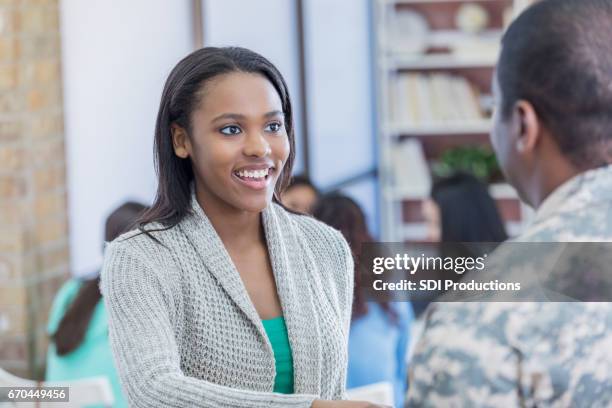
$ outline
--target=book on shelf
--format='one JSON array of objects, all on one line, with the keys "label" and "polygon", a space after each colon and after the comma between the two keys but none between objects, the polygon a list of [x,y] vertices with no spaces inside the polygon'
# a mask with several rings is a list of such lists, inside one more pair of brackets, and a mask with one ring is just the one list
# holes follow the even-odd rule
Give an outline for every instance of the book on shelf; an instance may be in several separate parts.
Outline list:
[{"label": "book on shelf", "polygon": [[480,106],[480,97],[475,89],[468,80],[460,76],[442,73],[425,74],[421,73],[403,73],[397,76],[397,84],[393,101],[395,114],[394,122],[409,126],[425,126],[455,125],[479,123],[487,119]]},{"label": "book on shelf", "polygon": [[431,176],[421,143],[416,139],[407,139],[396,146],[391,152],[391,160],[393,180],[393,185],[395,189],[394,194],[398,191],[421,196],[428,196],[431,186]]},{"label": "book on shelf", "polygon": [[415,78],[417,87],[417,94],[407,94],[408,105],[419,104],[420,109],[419,110],[421,116],[416,118],[417,120],[426,123],[431,123],[435,120],[432,103],[432,88],[431,83],[422,76],[417,75]]}]

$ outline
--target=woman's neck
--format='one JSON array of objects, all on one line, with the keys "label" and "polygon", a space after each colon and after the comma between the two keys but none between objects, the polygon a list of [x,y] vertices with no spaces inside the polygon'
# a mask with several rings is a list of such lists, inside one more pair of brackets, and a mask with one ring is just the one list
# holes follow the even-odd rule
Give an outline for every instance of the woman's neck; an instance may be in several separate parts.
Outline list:
[{"label": "woman's neck", "polygon": [[261,219],[261,213],[257,212],[251,212],[237,209],[228,205],[217,198],[207,194],[200,189],[196,189],[196,197],[199,204],[210,221],[225,246],[235,249],[246,248],[253,245],[254,242],[264,242],[264,237]]}]

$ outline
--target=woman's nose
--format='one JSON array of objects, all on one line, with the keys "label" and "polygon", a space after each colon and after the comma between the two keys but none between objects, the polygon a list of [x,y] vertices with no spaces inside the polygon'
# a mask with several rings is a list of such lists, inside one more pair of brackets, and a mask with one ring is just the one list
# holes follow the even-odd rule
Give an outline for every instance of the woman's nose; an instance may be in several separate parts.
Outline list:
[{"label": "woman's nose", "polygon": [[245,143],[243,151],[246,156],[263,157],[271,153],[271,146],[263,135],[259,133],[248,134],[245,139]]}]

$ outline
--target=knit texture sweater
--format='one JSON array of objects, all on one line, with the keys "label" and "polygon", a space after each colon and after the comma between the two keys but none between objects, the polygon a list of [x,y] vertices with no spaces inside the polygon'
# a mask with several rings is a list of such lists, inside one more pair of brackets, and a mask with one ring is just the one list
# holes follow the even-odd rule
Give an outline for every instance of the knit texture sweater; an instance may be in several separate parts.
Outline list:
[{"label": "knit texture sweater", "polygon": [[[275,365],[273,350],[260,318],[228,253],[211,223],[192,194],[191,213],[171,229],[152,233],[163,245],[136,231],[128,232],[106,246],[101,287],[108,313],[110,342],[121,384],[131,407],[293,407],[308,408],[314,399],[343,399],[345,395],[348,335],[353,289],[353,260],[348,246],[340,233],[310,217],[288,213],[277,204],[270,204],[261,214],[268,250],[292,350],[294,367],[294,395],[274,393]],[[153,223],[146,229],[157,229],[163,226]]]}]

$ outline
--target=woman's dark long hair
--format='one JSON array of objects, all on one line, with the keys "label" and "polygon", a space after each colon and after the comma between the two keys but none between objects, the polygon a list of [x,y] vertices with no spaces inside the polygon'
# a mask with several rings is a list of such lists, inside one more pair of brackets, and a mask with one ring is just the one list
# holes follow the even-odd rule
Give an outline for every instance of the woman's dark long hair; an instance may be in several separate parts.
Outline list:
[{"label": "woman's dark long hair", "polygon": [[[362,244],[368,242],[374,241],[367,228],[365,216],[361,208],[355,201],[348,197],[337,193],[333,193],[321,197],[317,203],[313,212],[314,217],[341,232],[348,243],[353,255],[355,267],[354,274],[354,294],[352,314],[353,318],[357,318],[366,314],[368,309],[364,293],[361,289],[360,284],[361,279],[358,268]],[[391,320],[396,324],[398,316],[390,306],[390,302],[383,300],[376,300]]]},{"label": "woman's dark long hair", "polygon": [[449,177],[437,180],[432,187],[431,198],[438,206],[440,210],[441,232],[441,242],[503,242],[508,238],[501,218],[494,200],[489,193],[486,185],[471,175],[463,173],[458,173]]},{"label": "woman's dark long hair", "polygon": [[152,222],[160,222],[167,229],[172,228],[190,212],[191,193],[190,186],[194,176],[190,159],[179,158],[174,152],[170,125],[174,123],[186,129],[190,136],[192,132],[191,116],[201,100],[206,83],[217,76],[234,72],[241,72],[259,74],[269,80],[279,94],[285,119],[285,126],[289,140],[290,152],[275,188],[273,200],[280,204],[280,193],[289,182],[295,157],[295,143],[292,108],[288,88],[282,76],[276,67],[264,57],[248,49],[237,47],[218,48],[214,47],[205,47],[190,54],[179,62],[171,72],[164,86],[157,118],[154,139],[154,158],[158,181],[158,187],[153,206],[139,219],[139,229],[154,239],[149,233],[155,230],[144,230],[145,225]]},{"label": "woman's dark long hair", "polygon": [[[59,324],[57,329],[51,338],[55,345],[57,354],[61,356],[68,354],[76,349],[82,342],[96,306],[102,297],[99,288],[100,278],[99,276],[93,279],[83,282],[74,300],[68,308]],[[138,217],[146,208],[144,205],[133,202],[127,202],[122,205],[112,212],[107,219],[105,225],[105,241],[112,241],[122,233],[128,231],[134,224]]]}]

